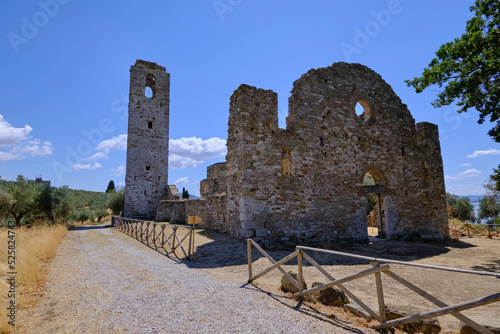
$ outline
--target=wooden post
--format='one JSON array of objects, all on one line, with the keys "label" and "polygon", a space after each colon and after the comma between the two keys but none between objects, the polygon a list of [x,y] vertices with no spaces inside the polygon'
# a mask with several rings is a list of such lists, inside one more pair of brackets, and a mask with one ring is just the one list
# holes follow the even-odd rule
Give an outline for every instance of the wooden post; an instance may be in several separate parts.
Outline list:
[{"label": "wooden post", "polygon": [[162,247],[164,246],[165,242],[165,237],[164,226],[162,223],[161,227],[162,231],[162,238],[161,243]]},{"label": "wooden post", "polygon": [[190,230],[188,232],[189,236],[188,251],[188,260],[192,260],[193,253],[192,252],[192,248],[191,246],[193,238],[192,235],[193,226],[191,226]]},{"label": "wooden post", "polygon": [[[385,305],[383,291],[382,281],[380,272],[376,272],[375,275],[375,280],[376,284],[377,294],[379,309],[379,314],[382,321],[383,322],[387,321],[386,320]],[[380,265],[380,263],[373,261],[370,263],[375,267],[381,266]]]},{"label": "wooden post", "polygon": [[194,225],[192,225],[191,228],[192,237],[190,242],[192,249],[191,253],[192,259],[192,260],[194,259],[195,245],[195,232]]},{"label": "wooden post", "polygon": [[194,258],[194,254],[195,248],[194,244],[195,240],[195,231],[194,229],[196,224],[199,224],[202,220],[203,219],[197,216],[188,216],[188,224],[191,225],[191,230],[190,232],[192,236],[190,236],[189,252],[191,253],[193,258]]},{"label": "wooden post", "polygon": [[251,247],[252,245],[250,237],[248,240],[247,238],[247,250],[248,264],[248,268],[249,282],[252,277],[252,258]]},{"label": "wooden post", "polygon": [[302,251],[300,250],[299,249],[297,257],[298,267],[298,278],[299,288],[299,292],[301,292],[304,290],[303,281],[303,275],[302,256]]},{"label": "wooden post", "polygon": [[172,228],[173,232],[172,236],[173,236],[172,244],[172,248],[175,253],[175,247],[176,249],[175,243],[176,237],[175,239],[176,233],[177,228],[175,226],[173,227]]}]

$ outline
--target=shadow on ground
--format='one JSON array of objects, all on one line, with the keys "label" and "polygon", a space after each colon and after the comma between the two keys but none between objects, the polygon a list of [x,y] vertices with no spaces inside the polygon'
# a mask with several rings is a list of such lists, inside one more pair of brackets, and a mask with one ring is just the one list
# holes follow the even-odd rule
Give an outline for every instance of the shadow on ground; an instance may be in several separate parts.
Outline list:
[{"label": "shadow on ground", "polygon": [[[477,246],[461,241],[448,241],[429,243],[422,243],[379,239],[368,244],[359,243],[359,244],[348,243],[332,244],[328,249],[359,255],[403,261],[414,261],[436,256],[449,252],[453,248],[469,248]],[[195,261],[187,261],[186,265],[195,268],[215,268],[248,264],[246,240],[240,240],[218,233],[204,230],[196,232],[213,241],[196,246]],[[337,255],[308,251],[306,253],[321,265],[351,265],[368,264],[370,261]],[[265,250],[273,259],[277,261],[292,253],[294,248],[285,250]],[[252,247],[252,262],[263,257],[256,249]],[[287,263],[296,265],[296,258]],[[305,266],[310,265],[306,260]]]},{"label": "shadow on ground", "polygon": [[109,224],[105,224],[107,225],[90,225],[78,226],[74,226],[70,229],[73,230],[85,230],[102,229],[111,228],[111,225]]},{"label": "shadow on ground", "polygon": [[480,265],[476,265],[471,268],[474,270],[491,272],[500,272],[500,260],[494,260],[492,261],[485,263],[487,264]]},{"label": "shadow on ground", "polygon": [[334,316],[325,314],[306,304],[301,301],[296,301],[296,306],[290,305],[290,298],[285,296],[272,293],[268,291],[262,289],[256,285],[252,284],[245,284],[240,287],[242,288],[263,293],[267,295],[279,303],[284,306],[292,309],[303,314],[310,316],[319,320],[327,322],[341,329],[343,333],[364,333],[360,330],[350,326],[351,322],[345,321],[338,319]]}]

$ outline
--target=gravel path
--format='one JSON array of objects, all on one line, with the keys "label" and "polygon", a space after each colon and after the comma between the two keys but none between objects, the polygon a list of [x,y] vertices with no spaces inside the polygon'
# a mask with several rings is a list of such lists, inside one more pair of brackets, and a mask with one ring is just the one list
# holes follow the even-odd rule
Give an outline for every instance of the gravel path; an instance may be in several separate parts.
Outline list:
[{"label": "gravel path", "polygon": [[307,306],[291,301],[286,302],[262,292],[255,285],[244,286],[231,282],[218,281],[198,270],[160,254],[121,232],[100,226],[69,231],[60,247],[51,267],[51,274],[46,293],[37,309],[21,314],[22,332],[29,333],[360,333],[373,331],[354,328],[351,324],[325,317]]}]

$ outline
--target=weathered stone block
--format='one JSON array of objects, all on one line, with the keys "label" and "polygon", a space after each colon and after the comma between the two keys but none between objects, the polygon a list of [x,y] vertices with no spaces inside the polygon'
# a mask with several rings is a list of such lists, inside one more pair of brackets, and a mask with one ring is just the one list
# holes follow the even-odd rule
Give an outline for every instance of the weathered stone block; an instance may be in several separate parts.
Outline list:
[{"label": "weathered stone block", "polygon": [[[283,275],[281,280],[281,284],[280,289],[284,292],[290,292],[293,294],[299,292],[299,289],[284,275]],[[294,279],[298,282],[298,275],[292,271],[288,271],[288,274]],[[303,285],[304,289],[308,289],[305,281],[303,278]]]},{"label": "weathered stone block", "polygon": [[257,229],[255,232],[257,237],[267,237],[268,233],[268,230],[264,228],[260,228],[262,229]]},{"label": "weathered stone block", "polygon": [[[335,306],[339,307],[349,303],[349,300],[345,294],[340,288],[336,287],[332,287],[325,289],[315,293],[313,295],[316,300],[322,304],[330,306]],[[312,288],[317,287],[323,283],[317,282],[312,283]]]},{"label": "weathered stone block", "polygon": [[[395,327],[409,333],[437,334],[441,331],[438,319],[436,318],[426,319],[417,321],[412,323],[400,325]],[[404,306],[400,305],[397,306],[393,305],[386,305],[385,311],[387,320],[392,320],[408,316],[414,314],[419,313],[419,311],[415,310],[408,306]]]}]

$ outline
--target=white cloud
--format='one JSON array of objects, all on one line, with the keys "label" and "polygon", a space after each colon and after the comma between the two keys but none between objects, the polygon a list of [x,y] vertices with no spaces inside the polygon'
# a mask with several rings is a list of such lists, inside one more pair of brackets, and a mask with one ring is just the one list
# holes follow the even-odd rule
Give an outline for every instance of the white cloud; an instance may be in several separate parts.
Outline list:
[{"label": "white cloud", "polygon": [[126,150],[127,146],[127,134],[122,134],[113,138],[104,140],[98,144],[95,148],[96,153],[82,160],[86,161],[95,161],[100,159],[107,158],[110,152],[115,151]]},{"label": "white cloud", "polygon": [[465,178],[471,177],[475,177],[480,175],[482,172],[476,169],[472,168],[458,174],[457,175],[457,176]]},{"label": "white cloud", "polygon": [[455,180],[467,178],[475,177],[479,176],[482,172],[476,169],[472,168],[460,173],[459,173],[455,176],[445,175],[445,179],[448,180]]},{"label": "white cloud", "polygon": [[53,153],[53,147],[51,143],[47,141],[42,142],[40,139],[30,137],[29,134],[33,129],[28,125],[23,128],[16,128],[10,125],[0,113],[0,147],[4,147],[7,151],[0,151],[0,161],[15,160],[21,160],[29,156],[33,157],[49,155]]},{"label": "white cloud", "polygon": [[[194,137],[188,138],[184,137],[179,139],[173,139],[169,140],[169,168],[176,169],[192,168],[210,159],[218,157],[223,157],[227,154],[226,140],[216,137],[210,138],[206,140]],[[87,161],[95,161],[106,158],[110,152],[115,151],[126,150],[127,146],[127,135],[123,134],[100,142],[95,148],[95,153],[82,160]]]},{"label": "white cloud", "polygon": [[122,165],[120,165],[120,166],[116,168],[112,168],[111,170],[113,171],[113,175],[118,176],[124,175],[125,173],[125,167]]},{"label": "white cloud", "polygon": [[471,164],[469,163],[463,163],[465,164],[460,164],[459,167],[471,166]]},{"label": "white cloud", "polygon": [[190,158],[177,155],[170,155],[169,158],[168,167],[172,169],[177,169],[192,168],[196,167],[196,165],[201,163],[204,161],[197,161],[193,159]]},{"label": "white cloud", "polygon": [[121,135],[113,137],[113,138],[105,140],[100,143],[96,146],[96,151],[101,151],[107,153],[111,151],[115,151],[124,150],[127,148],[127,134],[121,134]]},{"label": "white cloud", "polygon": [[42,143],[39,139],[33,139],[35,140],[28,141],[23,145],[19,145],[14,148],[15,151],[26,153],[33,157],[38,156],[42,156],[49,155],[53,153],[53,147],[51,143],[46,141]]},{"label": "white cloud", "polygon": [[467,156],[468,158],[472,158],[489,155],[498,155],[500,154],[500,150],[494,149],[490,149],[486,150],[478,150],[474,151],[474,153]]},{"label": "white cloud", "polygon": [[202,140],[201,138],[193,137],[188,138],[184,137],[179,139],[171,139],[169,142],[169,149],[170,153],[169,162],[169,168],[175,169],[190,168],[194,167],[199,164],[216,157],[223,157],[227,154],[226,140],[216,137],[210,138],[206,140]]},{"label": "white cloud", "polygon": [[189,183],[189,178],[187,177],[183,177],[178,179],[172,184],[179,185],[184,185]]},{"label": "white cloud", "polygon": [[103,166],[96,162],[97,163],[91,164],[84,164],[86,165],[81,164],[77,164],[72,166],[72,168],[78,171],[81,170],[91,170],[95,169],[102,168],[102,167]]},{"label": "white cloud", "polygon": [[1,152],[0,150],[0,161],[4,161],[13,160],[21,159],[21,157],[15,154],[14,154],[7,152]]},{"label": "white cloud", "polygon": [[7,146],[17,144],[23,140],[28,139],[28,136],[32,129],[29,125],[25,125],[24,128],[15,128],[4,119],[3,115],[0,114],[0,146]]}]

